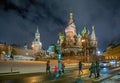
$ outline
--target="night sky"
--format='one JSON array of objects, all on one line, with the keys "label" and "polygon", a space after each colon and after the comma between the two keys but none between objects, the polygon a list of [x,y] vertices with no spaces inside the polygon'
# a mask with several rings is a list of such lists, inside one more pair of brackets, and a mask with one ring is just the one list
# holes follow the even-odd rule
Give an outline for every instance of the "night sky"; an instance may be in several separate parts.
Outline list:
[{"label": "night sky", "polygon": [[0,42],[6,42],[7,44],[11,44],[16,43],[14,44],[19,44],[22,46],[26,43],[31,44],[34,39],[34,34],[36,30],[37,24],[39,27],[39,29],[41,37],[41,41],[44,49],[47,49],[50,44],[53,44],[57,42],[58,38],[58,33],[65,30],[66,27],[68,23],[70,10],[72,10],[76,27],[77,31],[78,32],[82,30],[84,25],[86,25],[90,31],[91,33],[91,28],[93,24],[95,27],[96,34],[98,41],[99,50],[103,50],[111,43],[116,43],[114,44],[120,43],[120,0],[0,0]]}]

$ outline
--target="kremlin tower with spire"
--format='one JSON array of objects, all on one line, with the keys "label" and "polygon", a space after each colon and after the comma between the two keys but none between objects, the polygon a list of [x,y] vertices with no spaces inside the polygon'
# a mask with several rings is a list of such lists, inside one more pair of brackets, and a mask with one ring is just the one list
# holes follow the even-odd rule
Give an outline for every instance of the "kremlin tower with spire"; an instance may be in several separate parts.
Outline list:
[{"label": "kremlin tower with spire", "polygon": [[34,41],[32,43],[32,47],[34,51],[34,53],[40,52],[40,51],[42,48],[42,43],[40,41],[40,34],[38,29],[38,25],[37,28],[35,35]]},{"label": "kremlin tower with spire", "polygon": [[96,38],[94,26],[92,26],[92,31],[90,35],[90,33],[86,26],[84,26],[82,31],[77,33],[76,32],[76,27],[74,23],[73,14],[74,13],[70,12],[70,16],[67,27],[65,29],[65,33],[63,32],[59,33],[59,36],[58,43],[61,47],[61,54],[62,52],[63,56],[67,56],[71,55],[70,56],[74,55],[78,55],[83,56],[83,61],[89,61],[87,62],[92,61],[94,61],[92,60],[96,57],[97,53],[97,38]]}]

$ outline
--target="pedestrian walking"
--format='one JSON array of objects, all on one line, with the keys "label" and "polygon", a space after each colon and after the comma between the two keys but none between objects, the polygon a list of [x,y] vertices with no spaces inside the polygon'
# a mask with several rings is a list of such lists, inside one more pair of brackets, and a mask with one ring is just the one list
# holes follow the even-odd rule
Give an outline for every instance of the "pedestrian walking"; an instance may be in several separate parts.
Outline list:
[{"label": "pedestrian walking", "polygon": [[60,76],[58,72],[58,67],[56,65],[54,68],[54,73],[55,79],[54,77],[55,80]]},{"label": "pedestrian walking", "polygon": [[62,64],[60,60],[58,62],[58,69],[59,75],[61,75],[62,69]]},{"label": "pedestrian walking", "polygon": [[82,72],[83,75],[82,67],[82,63],[83,62],[79,61],[79,66],[78,64],[79,70],[79,76]]},{"label": "pedestrian walking", "polygon": [[65,65],[63,61],[62,64],[62,73],[64,73]]},{"label": "pedestrian walking", "polygon": [[93,73],[96,78],[96,72],[95,63],[93,61],[89,69],[90,71],[90,76],[89,74],[90,79]]},{"label": "pedestrian walking", "polygon": [[50,61],[47,61],[46,66],[46,75],[49,71],[49,75],[51,73],[50,70]]},{"label": "pedestrian walking", "polygon": [[56,65],[54,68],[54,74],[56,75],[58,72],[58,67]]},{"label": "pedestrian walking", "polygon": [[100,77],[100,66],[98,61],[96,61],[96,67],[95,65],[96,69],[96,74],[97,78]]}]

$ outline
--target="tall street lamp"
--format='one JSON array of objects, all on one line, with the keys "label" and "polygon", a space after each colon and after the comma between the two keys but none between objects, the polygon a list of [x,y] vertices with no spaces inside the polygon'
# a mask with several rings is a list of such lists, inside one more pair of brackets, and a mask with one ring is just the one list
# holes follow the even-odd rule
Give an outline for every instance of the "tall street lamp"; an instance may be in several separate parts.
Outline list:
[{"label": "tall street lamp", "polygon": [[84,53],[85,61],[87,61],[87,51],[86,40],[84,39],[80,40],[82,41],[83,49]]},{"label": "tall street lamp", "polygon": [[11,63],[11,67],[10,70],[11,68],[11,72],[12,74],[13,70],[12,66],[14,57],[13,58],[12,49],[10,45],[8,48],[8,53],[10,56]]}]

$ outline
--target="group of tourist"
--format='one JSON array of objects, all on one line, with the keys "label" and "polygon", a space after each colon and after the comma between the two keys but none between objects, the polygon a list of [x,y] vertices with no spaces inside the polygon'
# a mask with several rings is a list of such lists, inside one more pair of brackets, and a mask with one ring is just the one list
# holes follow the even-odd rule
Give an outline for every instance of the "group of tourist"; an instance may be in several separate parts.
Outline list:
[{"label": "group of tourist", "polygon": [[98,78],[100,75],[100,69],[99,62],[97,61],[94,63],[93,61],[89,69],[90,71],[90,76],[89,77],[93,76],[91,75],[94,74],[94,76]]},{"label": "group of tourist", "polygon": [[[101,77],[100,76],[100,69],[99,62],[97,61],[94,63],[93,61],[89,69],[90,73],[89,77],[91,78],[92,74],[94,74],[95,78]],[[79,76],[82,72],[83,74],[82,68],[82,64],[80,60],[79,63]]]},{"label": "group of tourist", "polygon": [[[63,62],[60,60],[58,60],[58,68],[55,64],[54,71],[54,73],[57,74],[62,75],[60,74],[64,73],[65,66],[64,62]],[[51,73],[50,70],[50,61],[47,61],[46,66],[46,73],[50,72],[48,73],[50,74]]]},{"label": "group of tourist", "polygon": [[[90,68],[89,69],[90,73],[89,77],[91,78],[92,74],[94,74],[95,78],[101,77],[100,76],[100,69],[99,62],[98,61],[94,62],[96,63],[92,62]],[[63,72],[64,73],[65,66],[64,62],[63,62],[60,60],[58,60],[58,66],[56,66],[54,67],[54,71],[55,75],[59,74],[60,76]],[[81,61],[79,61],[78,70],[79,68],[79,75],[82,75],[83,73],[82,69],[82,65],[83,65]],[[46,68],[46,73],[50,72],[48,73],[50,74],[51,73],[50,70],[50,61],[47,61]]]}]

